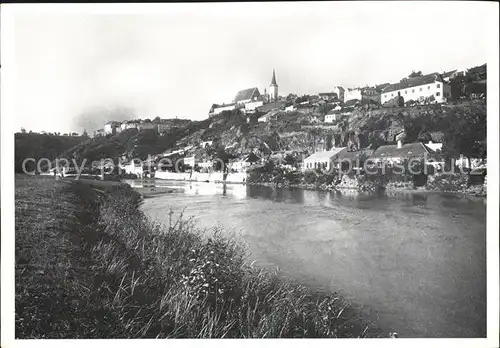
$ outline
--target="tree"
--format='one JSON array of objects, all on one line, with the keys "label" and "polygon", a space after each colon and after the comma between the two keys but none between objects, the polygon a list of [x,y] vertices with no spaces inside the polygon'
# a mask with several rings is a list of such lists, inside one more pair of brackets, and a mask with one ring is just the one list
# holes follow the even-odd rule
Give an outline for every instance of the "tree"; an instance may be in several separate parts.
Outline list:
[{"label": "tree", "polygon": [[324,104],[319,107],[319,113],[323,116],[327,114],[328,114],[329,111],[333,109],[333,106],[330,104]]},{"label": "tree", "polygon": [[297,166],[297,161],[295,157],[290,154],[287,154],[284,159],[284,162],[286,165]]},{"label": "tree", "polygon": [[259,158],[255,153],[252,152],[248,155],[247,160],[248,162],[253,164],[254,163],[258,162],[260,160],[260,156]]},{"label": "tree", "polygon": [[443,145],[445,154],[448,159],[462,155],[470,162],[470,158],[480,158],[484,159],[486,156],[486,105],[481,105],[473,109],[461,110],[455,110],[446,114],[446,126],[443,130],[444,134]]},{"label": "tree", "polygon": [[377,136],[371,136],[369,139],[370,148],[373,150],[375,150],[379,148],[381,146],[385,145],[386,143],[381,137]]},{"label": "tree", "polygon": [[412,72],[408,77],[411,78],[422,76],[422,72],[420,71],[417,72],[413,71]]},{"label": "tree", "polygon": [[159,124],[160,122],[161,124],[161,118],[158,116],[154,118],[153,123]]},{"label": "tree", "polygon": [[88,133],[87,133],[86,129],[84,129],[82,135],[84,137],[88,137]]}]

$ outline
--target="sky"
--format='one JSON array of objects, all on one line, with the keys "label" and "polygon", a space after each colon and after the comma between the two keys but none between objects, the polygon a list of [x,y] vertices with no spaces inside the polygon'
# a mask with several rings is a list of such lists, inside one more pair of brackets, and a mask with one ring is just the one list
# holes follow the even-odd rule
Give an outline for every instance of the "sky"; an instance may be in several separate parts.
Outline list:
[{"label": "sky", "polygon": [[135,118],[189,118],[195,120],[205,119],[212,103],[231,102],[238,90],[257,86],[261,93],[268,87],[275,68],[280,95],[327,92],[337,85],[352,87],[397,82],[414,70],[428,73],[467,68],[485,63],[489,45],[485,18],[492,13],[487,2],[415,2],[351,2],[293,3],[270,3],[168,4],[157,7],[143,6],[112,14],[124,4],[109,4],[97,13],[84,7],[63,7],[57,11],[26,11],[13,14],[13,64],[1,68],[12,68],[15,76],[14,93],[15,127],[34,131],[71,132],[94,131],[110,119],[121,120]]}]

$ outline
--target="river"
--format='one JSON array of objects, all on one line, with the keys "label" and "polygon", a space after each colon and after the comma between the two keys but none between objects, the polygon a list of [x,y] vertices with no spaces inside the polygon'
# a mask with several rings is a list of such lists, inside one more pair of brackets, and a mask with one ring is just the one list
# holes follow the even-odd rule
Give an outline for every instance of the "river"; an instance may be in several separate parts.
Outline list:
[{"label": "river", "polygon": [[[185,208],[185,216],[192,216],[199,227],[223,226],[228,233],[237,233],[248,245],[251,260],[258,266],[273,269],[278,267],[281,273],[315,289],[337,291],[362,306],[368,317],[376,320],[377,325],[385,331],[397,331],[401,337],[486,337],[486,199],[434,193],[430,194],[365,195],[349,192],[325,192],[291,189],[219,184],[157,181],[155,185],[176,188],[177,192],[146,199],[143,208],[147,215],[158,221],[167,222],[170,208],[178,213]],[[133,186],[141,183],[128,182]]]}]

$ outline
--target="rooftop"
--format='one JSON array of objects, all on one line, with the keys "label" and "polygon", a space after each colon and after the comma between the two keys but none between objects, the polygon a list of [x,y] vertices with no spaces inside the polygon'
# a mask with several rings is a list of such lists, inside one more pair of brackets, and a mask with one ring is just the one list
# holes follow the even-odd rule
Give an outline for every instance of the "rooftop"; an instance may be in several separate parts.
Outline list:
[{"label": "rooftop", "polygon": [[285,101],[276,101],[278,102],[269,103],[257,108],[258,111],[260,112],[264,112],[266,113],[274,109],[279,109],[283,106],[285,105]]},{"label": "rooftop", "polygon": [[424,146],[420,141],[416,143],[404,144],[399,149],[397,145],[386,145],[382,146],[375,150],[372,156],[374,158],[394,158],[415,157],[422,156],[430,153],[429,149]]},{"label": "rooftop", "polygon": [[341,148],[332,148],[331,150],[327,151],[322,151],[316,152],[311,155],[304,160],[305,161],[326,161],[330,160],[343,150],[347,148],[343,147]]},{"label": "rooftop", "polygon": [[437,73],[433,73],[427,75],[410,78],[402,82],[392,84],[386,87],[382,91],[382,93],[386,93],[395,91],[408,88],[424,85],[432,83],[438,81],[442,82],[442,76]]},{"label": "rooftop", "polygon": [[254,88],[251,88],[239,91],[234,99],[235,104],[236,103],[245,100],[250,100],[252,99],[260,96],[260,93],[257,87],[252,87]]}]

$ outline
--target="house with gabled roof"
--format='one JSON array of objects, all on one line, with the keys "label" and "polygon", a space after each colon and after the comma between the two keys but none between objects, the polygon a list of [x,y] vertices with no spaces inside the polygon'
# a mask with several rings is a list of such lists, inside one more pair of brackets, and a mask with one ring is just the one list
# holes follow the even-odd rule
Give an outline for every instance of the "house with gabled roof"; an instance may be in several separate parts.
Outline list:
[{"label": "house with gabled roof", "polygon": [[428,156],[435,151],[431,148],[426,146],[420,142],[404,144],[399,139],[397,145],[387,145],[381,146],[375,150],[370,158],[370,161],[377,164],[382,163],[390,164],[401,163],[405,160],[408,160],[414,158],[424,158],[424,156]]},{"label": "house with gabled roof", "polygon": [[209,117],[211,117],[219,114],[223,112],[224,111],[228,111],[235,110],[237,107],[236,103],[232,103],[230,104],[221,104],[223,105],[213,104],[211,107],[209,111]]},{"label": "house with gabled roof", "polygon": [[346,148],[342,147],[340,148],[333,148],[328,151],[319,151],[314,153],[308,157],[304,159],[303,166],[303,170],[308,170],[321,169],[329,171],[333,168],[335,157],[339,153]]},{"label": "house with gabled roof", "polygon": [[258,97],[262,96],[261,95],[257,87],[252,87],[254,88],[250,88],[243,90],[239,91],[236,95],[233,101],[234,103],[239,104],[244,104],[252,101],[256,101]]},{"label": "house with gabled roof", "polygon": [[446,83],[441,75],[436,73],[404,79],[397,83],[387,86],[382,90],[381,103],[385,103],[398,96],[402,97],[406,103],[408,100],[419,101],[432,97],[433,97],[436,102],[441,103],[451,97],[451,89],[450,85]]},{"label": "house with gabled roof", "polygon": [[120,124],[121,126],[121,123],[116,121],[108,121],[104,126],[104,132],[106,135],[111,134],[115,134],[121,131]]}]

